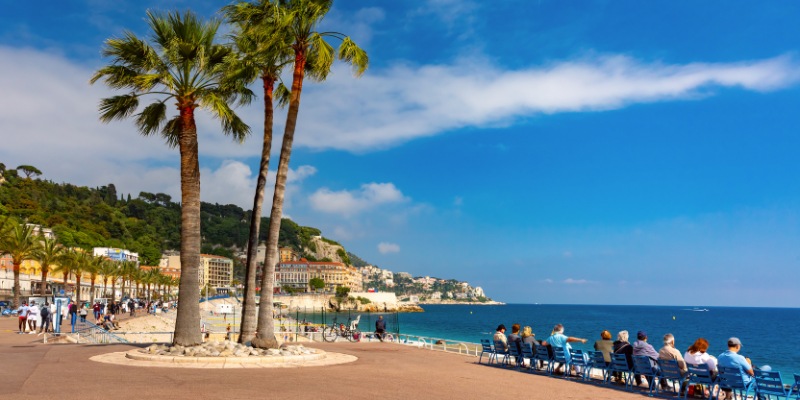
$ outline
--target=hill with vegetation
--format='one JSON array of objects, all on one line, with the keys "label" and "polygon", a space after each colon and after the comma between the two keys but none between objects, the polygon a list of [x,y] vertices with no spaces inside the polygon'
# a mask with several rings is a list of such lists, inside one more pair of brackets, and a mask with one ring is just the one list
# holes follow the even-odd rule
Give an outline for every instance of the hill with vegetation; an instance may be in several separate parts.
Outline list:
[{"label": "hill with vegetation", "polygon": [[[91,248],[96,247],[113,247],[124,248],[139,253],[141,262],[146,265],[157,265],[163,251],[180,249],[180,206],[168,194],[141,192],[137,195],[118,193],[114,184],[91,188],[37,178],[42,172],[31,166],[22,166],[16,169],[7,169],[0,163],[0,216],[9,215],[23,222],[42,225],[53,229],[62,244],[69,247]],[[225,205],[202,202],[201,206],[202,252],[234,258],[235,252],[246,247],[250,226],[250,211],[231,204]],[[279,246],[292,248],[307,259],[314,259],[315,255],[307,250],[314,249],[321,233],[319,229],[301,226],[287,218],[281,221]],[[265,241],[269,218],[262,217],[260,241]],[[237,276],[241,276],[241,265],[237,265]],[[321,239],[327,242],[336,243],[326,239]],[[342,249],[341,255],[346,256]]]}]

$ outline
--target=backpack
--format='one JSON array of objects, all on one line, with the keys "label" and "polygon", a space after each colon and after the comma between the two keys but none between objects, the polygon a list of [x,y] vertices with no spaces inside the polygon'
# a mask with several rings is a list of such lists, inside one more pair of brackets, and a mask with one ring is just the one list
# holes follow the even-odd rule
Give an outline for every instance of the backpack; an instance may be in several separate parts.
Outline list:
[{"label": "backpack", "polygon": [[48,317],[50,313],[50,311],[48,306],[44,306],[40,311],[41,316],[43,319]]}]

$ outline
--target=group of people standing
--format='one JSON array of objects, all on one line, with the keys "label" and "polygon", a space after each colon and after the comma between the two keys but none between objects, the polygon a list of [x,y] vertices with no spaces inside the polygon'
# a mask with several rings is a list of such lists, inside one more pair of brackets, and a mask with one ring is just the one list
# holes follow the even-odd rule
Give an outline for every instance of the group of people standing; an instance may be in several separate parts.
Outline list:
[{"label": "group of people standing", "polygon": [[[602,353],[607,366],[611,363],[612,354],[624,354],[628,364],[628,368],[633,369],[633,356],[645,356],[649,358],[654,369],[659,370],[658,360],[676,360],[683,376],[688,372],[687,364],[707,366],[712,375],[716,374],[719,367],[732,368],[740,373],[746,386],[753,383],[754,368],[750,359],[739,354],[743,344],[737,337],[731,337],[727,343],[728,350],[716,357],[707,353],[710,343],[704,338],[699,338],[682,354],[675,346],[675,336],[669,332],[663,336],[663,347],[657,351],[648,341],[648,333],[643,330],[637,331],[636,340],[632,345],[629,341],[629,332],[625,330],[618,332],[616,341],[612,341],[612,335],[607,329],[600,332],[600,339],[594,343],[594,349]],[[519,324],[512,325],[512,332],[507,337],[505,325],[500,324],[494,336],[495,346],[504,346],[507,351],[508,346],[516,346],[520,355],[522,343],[530,343],[535,353],[536,346],[564,347],[566,359],[570,360],[570,343],[586,343],[587,339],[568,336],[564,334],[564,325],[556,324],[549,337],[538,342],[529,325],[521,329]],[[634,379],[637,385],[641,385],[641,376],[635,374]],[[615,374],[614,378],[619,382],[623,382],[621,374]],[[664,386],[668,383],[662,380],[660,385]]]}]

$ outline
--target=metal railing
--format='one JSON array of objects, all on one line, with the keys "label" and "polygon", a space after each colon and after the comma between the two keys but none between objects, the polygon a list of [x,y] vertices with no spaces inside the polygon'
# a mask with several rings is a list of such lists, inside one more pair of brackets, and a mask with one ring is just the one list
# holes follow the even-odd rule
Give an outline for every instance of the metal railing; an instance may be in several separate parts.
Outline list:
[{"label": "metal railing", "polygon": [[129,341],[94,324],[88,321],[81,321],[77,323],[79,328],[75,333],[69,333],[78,343],[102,344],[125,343],[129,343]]}]

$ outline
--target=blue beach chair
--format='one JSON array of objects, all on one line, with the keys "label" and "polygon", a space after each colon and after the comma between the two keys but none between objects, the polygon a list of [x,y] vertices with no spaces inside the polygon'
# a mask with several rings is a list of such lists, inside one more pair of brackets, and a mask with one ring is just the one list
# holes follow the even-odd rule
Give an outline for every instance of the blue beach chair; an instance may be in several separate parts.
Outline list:
[{"label": "blue beach chair", "polygon": [[[676,394],[685,389],[685,383],[686,379],[678,364],[677,360],[657,360],[660,368],[660,382],[668,382]],[[676,390],[676,382],[678,386]]]},{"label": "blue beach chair", "polygon": [[[504,342],[500,341],[494,341],[494,357],[495,363],[500,364],[505,367],[509,361],[509,351],[506,346]],[[499,360],[502,355],[502,361]]]},{"label": "blue beach chair", "polygon": [[552,363],[552,359],[547,348],[550,347],[545,345],[537,346],[534,355],[534,362],[540,366],[539,368],[532,363],[533,371],[539,371],[543,366],[545,373],[550,374],[550,371],[553,367]]},{"label": "blue beach chair", "polygon": [[[596,369],[601,371],[601,379],[603,383],[607,383],[609,371],[610,363],[606,364],[605,358],[603,352],[599,351],[595,351],[592,353],[592,357],[590,366],[590,370]],[[589,376],[591,379],[591,371],[590,371]]]},{"label": "blue beach chair", "polygon": [[626,389],[630,389],[633,379],[632,370],[629,368],[626,355],[622,354],[612,353],[612,361],[609,367],[609,371],[607,377],[607,381],[611,378],[614,373],[619,373],[622,378],[625,385]]},{"label": "blue beach chair", "polygon": [[488,355],[488,363],[490,364],[494,353],[494,349],[493,348],[490,340],[486,339],[481,339],[481,344],[482,350],[480,354],[478,363],[480,364],[483,356],[486,354]]},{"label": "blue beach chair", "polygon": [[521,360],[521,353],[518,347],[517,348],[517,343],[509,342],[508,345],[508,353],[509,357],[513,357],[516,368],[519,369],[519,367]]},{"label": "blue beach chair", "polygon": [[784,386],[779,371],[767,371],[755,370],[755,392],[758,398],[766,400],[777,399],[789,399],[789,390]]},{"label": "blue beach chair", "polygon": [[[557,347],[552,347],[553,351],[553,357],[552,364],[559,364],[563,369],[563,377],[568,378],[571,365],[569,355],[564,347]],[[552,375],[558,367],[550,367],[550,375]]]},{"label": "blue beach chair", "polygon": [[521,350],[521,363],[519,364],[524,364],[525,359],[528,359],[529,363],[528,370],[534,368],[534,364],[535,360],[534,361],[535,354],[532,345],[529,343],[522,343]]},{"label": "blue beach chair", "polygon": [[[711,372],[706,364],[695,365],[691,364],[687,364],[688,374],[688,385],[699,385],[703,388],[707,387],[709,392],[709,397],[713,397],[714,389],[717,383],[716,378],[712,376]],[[686,399],[689,391],[687,386],[687,391],[684,391],[684,397]]]},{"label": "blue beach chair", "polygon": [[743,400],[748,398],[750,391],[754,391],[754,379],[747,383],[745,383],[740,371],[736,368],[718,366],[718,386],[719,390],[731,391],[734,399],[738,393],[739,398]]},{"label": "blue beach chair", "polygon": [[649,357],[645,356],[633,356],[634,365],[633,368],[635,375],[644,375],[648,384],[648,388],[649,390],[648,395],[651,396],[655,386],[656,386],[656,381],[659,376],[658,368],[654,368]]},{"label": "blue beach chair", "polygon": [[800,374],[793,374],[794,378],[794,383],[791,388],[790,391],[790,396],[791,396],[795,399],[800,399]]},{"label": "blue beach chair", "polygon": [[591,367],[591,363],[588,354],[581,350],[574,349],[570,349],[570,363],[573,367],[580,378],[585,381],[589,379],[589,375]]}]

